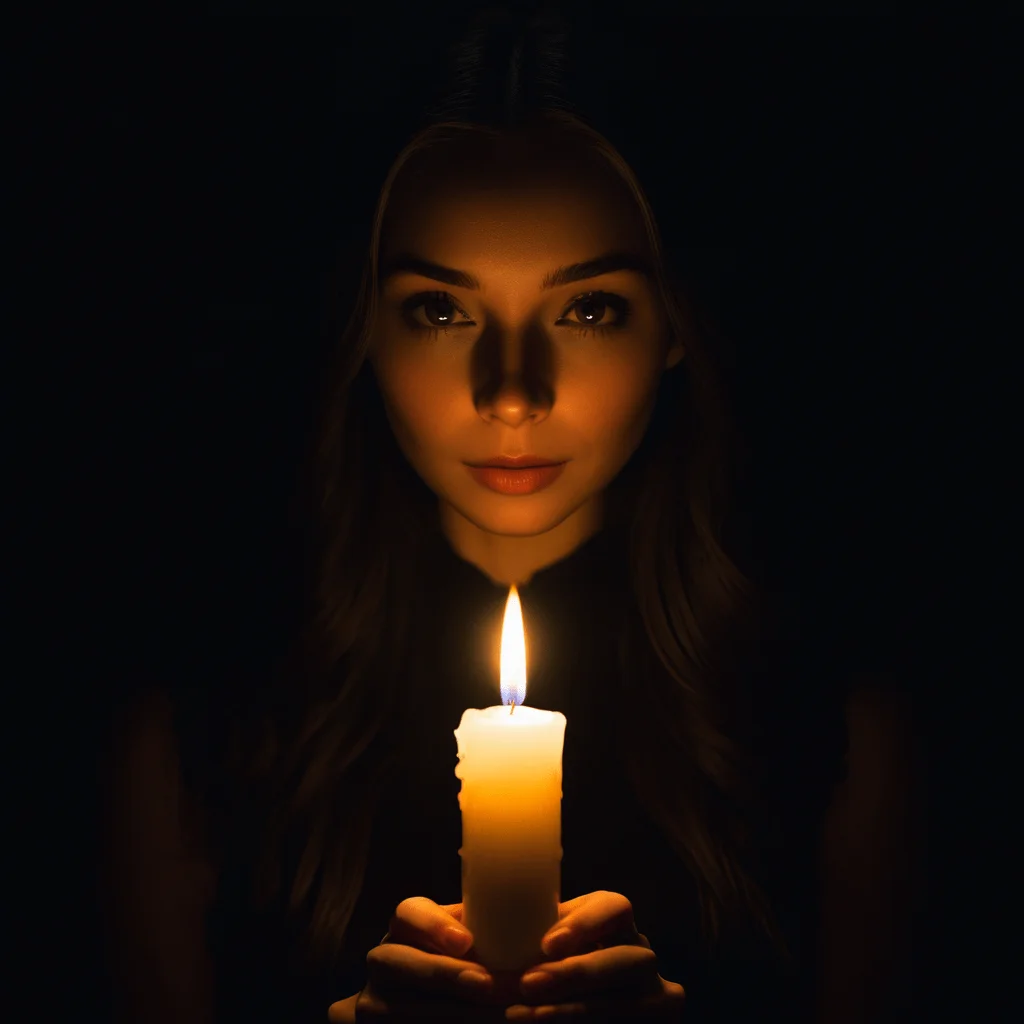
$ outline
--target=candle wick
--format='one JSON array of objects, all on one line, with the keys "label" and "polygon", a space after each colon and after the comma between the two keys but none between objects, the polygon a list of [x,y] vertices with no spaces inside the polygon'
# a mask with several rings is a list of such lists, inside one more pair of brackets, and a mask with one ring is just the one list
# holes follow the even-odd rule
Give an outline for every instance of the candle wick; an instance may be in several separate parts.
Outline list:
[{"label": "candle wick", "polygon": [[510,717],[514,712],[515,706],[515,702],[514,699],[511,703],[510,713]]}]

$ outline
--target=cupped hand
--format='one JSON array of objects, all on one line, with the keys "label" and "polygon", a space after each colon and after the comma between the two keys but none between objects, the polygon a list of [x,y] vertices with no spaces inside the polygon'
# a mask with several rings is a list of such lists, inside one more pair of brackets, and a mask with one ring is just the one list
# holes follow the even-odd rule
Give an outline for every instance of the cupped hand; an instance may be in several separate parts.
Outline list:
[{"label": "cupped hand", "polygon": [[416,897],[404,901],[396,908],[385,939],[367,955],[367,984],[359,994],[330,1005],[327,1019],[334,1024],[361,1024],[368,1021],[396,1022],[434,1020],[473,1023],[503,1019],[503,1012],[492,999],[494,980],[488,971],[472,958],[473,936],[462,924],[462,904],[442,906],[426,898]]},{"label": "cupped hand", "polygon": [[616,1020],[669,1022],[683,1020],[684,987],[662,978],[658,972],[657,958],[646,938],[637,931],[630,902],[621,894],[597,891],[559,905],[559,919],[542,940],[542,951],[549,959],[527,970],[520,979],[521,1001],[506,1010],[507,1020],[554,1020],[570,1018],[582,1021]]}]

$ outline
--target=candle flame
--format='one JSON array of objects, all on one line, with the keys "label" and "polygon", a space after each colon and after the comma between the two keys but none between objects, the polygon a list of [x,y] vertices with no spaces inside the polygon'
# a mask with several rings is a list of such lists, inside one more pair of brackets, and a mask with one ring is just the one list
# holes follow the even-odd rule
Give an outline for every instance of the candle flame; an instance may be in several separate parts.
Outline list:
[{"label": "candle flame", "polygon": [[502,630],[500,653],[500,689],[503,704],[521,705],[525,699],[526,687],[526,660],[525,637],[521,605],[516,586],[512,585],[507,599]]}]

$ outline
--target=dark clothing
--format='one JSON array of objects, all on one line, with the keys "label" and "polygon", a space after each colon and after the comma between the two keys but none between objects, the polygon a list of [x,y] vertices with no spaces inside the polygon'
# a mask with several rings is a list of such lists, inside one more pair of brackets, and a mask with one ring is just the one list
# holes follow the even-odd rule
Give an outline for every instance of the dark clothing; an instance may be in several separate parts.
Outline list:
[{"label": "dark clothing", "polygon": [[[794,679],[792,665],[759,685],[778,688],[780,716],[797,735],[779,738],[780,778],[792,776],[792,799],[780,815],[776,866],[768,889],[796,960],[787,966],[764,938],[736,938],[712,957],[700,937],[696,888],[688,871],[634,796],[615,751],[616,709],[612,681],[623,657],[619,634],[630,608],[623,539],[607,531],[593,538],[565,560],[542,571],[521,590],[528,646],[527,705],[564,712],[562,900],[600,889],[622,892],[632,903],[637,924],[659,956],[661,974],[687,988],[687,1021],[799,1021],[800,979],[812,969],[805,960],[813,949],[814,835],[830,791],[842,770],[844,743],[839,690],[805,652],[802,682]],[[461,901],[455,730],[465,709],[499,705],[498,643],[507,591],[461,560],[441,541],[434,555],[432,596],[418,612],[422,626],[415,656],[423,661],[429,694],[421,693],[404,769],[381,796],[363,890],[348,932],[342,963],[327,976],[286,976],[289,946],[300,923],[286,926],[283,916],[245,920],[232,902],[243,903],[240,874],[224,874],[219,913],[229,925],[231,961],[221,965],[223,1018],[283,1022],[324,1021],[328,1004],[362,988],[366,953],[382,939],[395,906],[405,897],[423,895],[443,904]]]}]

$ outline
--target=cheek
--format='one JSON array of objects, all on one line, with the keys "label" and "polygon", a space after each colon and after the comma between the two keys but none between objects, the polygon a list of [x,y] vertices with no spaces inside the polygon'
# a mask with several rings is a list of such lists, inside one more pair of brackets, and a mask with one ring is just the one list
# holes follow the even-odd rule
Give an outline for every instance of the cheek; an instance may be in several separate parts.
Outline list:
[{"label": "cheek", "polygon": [[409,454],[428,454],[454,432],[461,405],[461,389],[456,376],[434,360],[419,358],[415,352],[403,352],[395,348],[386,349],[373,361],[374,370],[390,421],[400,446]]},{"label": "cheek", "polygon": [[625,450],[632,451],[640,442],[650,416],[657,390],[659,375],[656,369],[647,359],[626,359],[611,361],[590,373],[576,388],[565,390],[565,414],[575,420],[578,432],[592,441],[597,451],[606,452],[611,456]]}]

